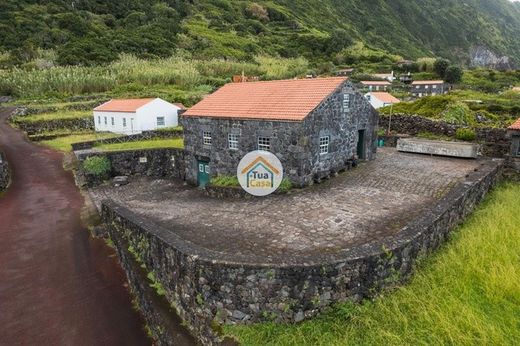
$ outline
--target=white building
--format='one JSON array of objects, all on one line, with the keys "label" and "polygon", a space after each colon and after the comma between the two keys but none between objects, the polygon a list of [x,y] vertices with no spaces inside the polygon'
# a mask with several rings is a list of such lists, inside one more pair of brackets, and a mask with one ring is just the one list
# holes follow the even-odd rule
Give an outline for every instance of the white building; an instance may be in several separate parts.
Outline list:
[{"label": "white building", "polygon": [[110,132],[122,134],[137,134],[143,131],[152,130],[162,128],[178,126],[178,119],[179,111],[185,109],[182,104],[172,104],[159,98],[148,98],[146,99],[123,99],[111,100],[95,108],[93,112],[95,126],[95,130],[101,132]]},{"label": "white building", "polygon": [[400,102],[401,101],[390,94],[386,92],[370,92],[366,94],[365,93],[365,97],[375,109],[377,109],[395,104]]},{"label": "white building", "polygon": [[386,80],[391,83],[395,81],[396,79],[395,74],[394,76],[394,71],[390,71],[392,72],[390,73],[372,74],[372,76],[381,79]]}]

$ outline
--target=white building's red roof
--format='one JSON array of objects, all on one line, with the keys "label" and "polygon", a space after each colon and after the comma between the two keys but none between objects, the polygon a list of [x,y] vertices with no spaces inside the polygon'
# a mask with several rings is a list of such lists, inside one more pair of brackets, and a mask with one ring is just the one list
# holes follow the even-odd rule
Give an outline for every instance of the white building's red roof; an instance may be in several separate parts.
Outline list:
[{"label": "white building's red roof", "polygon": [[94,109],[94,111],[113,112],[127,112],[132,113],[138,111],[136,110],[156,99],[154,98],[144,98],[140,99],[114,99],[102,104]]}]

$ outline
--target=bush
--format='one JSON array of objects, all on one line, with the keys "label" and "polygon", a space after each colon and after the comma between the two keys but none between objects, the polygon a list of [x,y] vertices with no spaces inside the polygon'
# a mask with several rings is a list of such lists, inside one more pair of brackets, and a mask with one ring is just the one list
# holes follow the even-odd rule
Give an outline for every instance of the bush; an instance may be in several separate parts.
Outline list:
[{"label": "bush", "polygon": [[456,132],[456,138],[460,140],[467,141],[471,141],[475,140],[476,136],[476,134],[474,130],[469,128],[458,128]]},{"label": "bush", "polygon": [[277,191],[280,192],[287,192],[293,188],[292,184],[288,178],[283,178],[283,179]]},{"label": "bush", "polygon": [[87,157],[83,163],[83,168],[86,173],[94,175],[98,177],[107,177],[111,170],[111,162],[105,157],[97,156]]},{"label": "bush", "polygon": [[210,182],[211,185],[222,187],[239,186],[240,186],[238,179],[236,176],[219,175],[219,176],[212,178]]}]

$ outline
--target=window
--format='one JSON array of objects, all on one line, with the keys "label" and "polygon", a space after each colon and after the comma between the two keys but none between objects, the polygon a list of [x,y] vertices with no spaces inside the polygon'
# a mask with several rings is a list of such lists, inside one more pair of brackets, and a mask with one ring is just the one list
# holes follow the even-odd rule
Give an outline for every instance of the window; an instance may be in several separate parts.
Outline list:
[{"label": "window", "polygon": [[163,117],[157,117],[157,126],[164,126],[165,124],[165,118]]},{"label": "window", "polygon": [[433,85],[432,88],[435,89],[437,88],[437,85]]},{"label": "window", "polygon": [[517,146],[516,156],[520,157],[520,141],[519,143],[518,141]]},{"label": "window", "polygon": [[101,124],[101,116],[98,116],[98,124]]},{"label": "window", "polygon": [[114,126],[115,125],[115,121],[114,117],[111,117],[111,125]]},{"label": "window", "polygon": [[429,85],[427,85],[426,84],[425,89],[429,89]]},{"label": "window", "polygon": [[258,137],[258,150],[270,151],[270,138],[268,137]]},{"label": "window", "polygon": [[234,150],[238,150],[238,135],[236,134],[228,134],[228,139],[229,149]]},{"label": "window", "polygon": [[346,111],[350,106],[350,94],[344,94],[343,97],[343,110]]},{"label": "window", "polygon": [[329,149],[330,137],[328,136],[322,136],[324,137],[320,137],[319,143],[320,149],[320,154],[325,154],[329,153]]},{"label": "window", "polygon": [[212,143],[212,141],[211,132],[207,131],[203,131],[203,144],[206,145],[211,145]]},{"label": "window", "polygon": [[417,84],[416,89],[419,89],[421,87],[418,85]]},{"label": "window", "polygon": [[105,115],[104,120],[104,124],[107,125],[107,118]]},{"label": "window", "polygon": [[127,126],[127,122],[126,118],[123,118],[123,127],[126,127]]}]

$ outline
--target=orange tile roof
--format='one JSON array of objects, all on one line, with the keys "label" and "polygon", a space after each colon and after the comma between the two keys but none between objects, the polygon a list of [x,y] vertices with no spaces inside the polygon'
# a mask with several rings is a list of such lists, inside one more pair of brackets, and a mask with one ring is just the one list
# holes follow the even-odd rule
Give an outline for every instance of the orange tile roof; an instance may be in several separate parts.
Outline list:
[{"label": "orange tile roof", "polygon": [[141,99],[114,99],[102,104],[94,109],[94,111],[115,112],[134,112],[141,107],[156,99],[154,98],[143,98]]},{"label": "orange tile roof", "polygon": [[385,103],[398,103],[401,101],[389,93],[385,92],[372,92],[371,95],[375,97],[381,101]]},{"label": "orange tile roof", "polygon": [[516,122],[511,125],[508,129],[513,130],[519,130],[520,132],[520,120],[519,118]]},{"label": "orange tile roof", "polygon": [[391,85],[391,83],[387,81],[361,81],[361,84],[366,85],[380,85],[387,86]]},{"label": "orange tile roof", "polygon": [[182,116],[193,116],[223,118],[258,119],[296,121],[301,121],[319,105],[326,97],[334,92],[348,78],[342,77],[327,78],[269,81],[238,83],[227,84],[186,111]]},{"label": "orange tile roof", "polygon": [[412,85],[429,85],[440,84],[444,84],[444,81],[440,80],[422,80],[420,81],[414,81],[413,80]]}]

